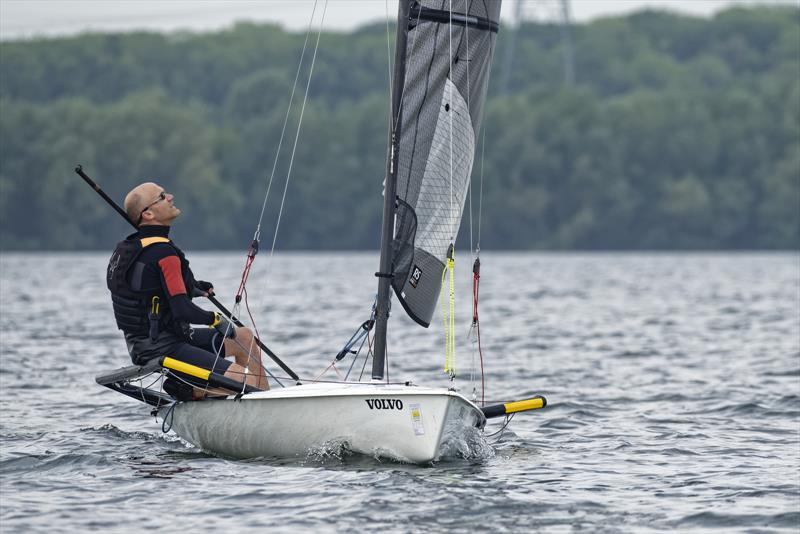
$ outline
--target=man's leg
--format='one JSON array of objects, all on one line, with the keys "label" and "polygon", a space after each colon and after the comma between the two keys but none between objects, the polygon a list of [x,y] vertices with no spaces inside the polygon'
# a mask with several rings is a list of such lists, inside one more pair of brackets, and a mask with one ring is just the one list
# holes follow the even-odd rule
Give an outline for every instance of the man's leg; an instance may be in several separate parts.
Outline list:
[{"label": "man's leg", "polygon": [[[247,384],[255,387],[259,387],[256,383],[257,379],[254,375],[247,373],[244,368],[234,363],[230,363],[226,371],[224,372],[224,376],[238,382],[242,382],[245,375]],[[199,400],[206,396],[220,396],[224,397],[228,396],[232,393],[236,393],[223,388],[203,388],[193,387],[193,400]]]},{"label": "man's leg", "polygon": [[[263,366],[260,348],[256,343],[252,331],[246,327],[236,327],[236,336],[234,339],[226,338],[224,342],[225,352],[226,356],[234,356],[236,363],[231,365],[237,367],[238,372],[248,370],[247,383],[263,390],[269,390],[269,384]],[[241,381],[243,375],[240,374],[237,380]]]},{"label": "man's leg", "polygon": [[[197,329],[193,333],[189,343],[182,343],[175,347],[173,354],[176,359],[202,368],[211,370],[238,382],[244,382],[261,390],[259,377],[253,373],[252,365],[250,372],[246,372],[245,367],[226,359],[228,348],[219,346],[219,340],[222,336],[210,329]],[[193,398],[198,399],[206,395],[230,395],[229,391],[216,388],[201,388],[195,387]],[[237,361],[242,357],[236,356]]]},{"label": "man's leg", "polygon": [[269,388],[266,377],[261,378],[252,372],[252,366],[249,370],[235,363],[231,363],[224,375],[226,377],[234,380],[238,382],[242,382],[244,377],[245,384],[264,390],[268,390]]}]

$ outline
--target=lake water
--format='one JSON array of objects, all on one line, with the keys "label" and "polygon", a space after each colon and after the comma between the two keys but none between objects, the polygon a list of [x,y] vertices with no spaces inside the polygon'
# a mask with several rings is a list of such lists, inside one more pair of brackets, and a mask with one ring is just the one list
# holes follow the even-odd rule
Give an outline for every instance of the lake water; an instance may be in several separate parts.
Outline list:
[{"label": "lake water", "polygon": [[[409,465],[336,452],[315,451],[299,459],[235,461],[207,454],[162,431],[145,405],[94,384],[94,375],[129,364],[122,337],[114,326],[103,275],[108,254],[6,254],[0,256],[0,532],[262,531],[541,532],[798,532],[800,528],[800,257],[797,253],[643,254],[483,254],[480,313],[488,399],[508,401],[543,393],[550,403],[545,409],[517,415],[502,435],[489,437],[502,423],[494,419],[487,428],[486,447],[467,458],[448,457],[430,466]],[[257,260],[249,283],[250,305],[265,342],[304,377],[318,375],[370,312],[376,286],[377,254],[280,254],[270,260],[265,252]],[[389,335],[391,378],[444,386],[444,332],[439,313],[428,331],[414,325],[395,304]],[[471,396],[471,348],[466,339],[470,314],[470,260],[463,254],[456,262],[459,388]],[[243,264],[243,254],[189,254],[197,277],[214,281],[222,301],[230,306]]]}]

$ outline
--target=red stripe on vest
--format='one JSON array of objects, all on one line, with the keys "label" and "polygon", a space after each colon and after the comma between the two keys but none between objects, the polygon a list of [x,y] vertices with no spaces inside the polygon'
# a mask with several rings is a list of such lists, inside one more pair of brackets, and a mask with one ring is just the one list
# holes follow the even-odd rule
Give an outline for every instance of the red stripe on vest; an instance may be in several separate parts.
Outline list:
[{"label": "red stripe on vest", "polygon": [[167,287],[168,292],[170,297],[187,293],[182,275],[180,258],[174,255],[161,259],[158,263],[162,271]]}]

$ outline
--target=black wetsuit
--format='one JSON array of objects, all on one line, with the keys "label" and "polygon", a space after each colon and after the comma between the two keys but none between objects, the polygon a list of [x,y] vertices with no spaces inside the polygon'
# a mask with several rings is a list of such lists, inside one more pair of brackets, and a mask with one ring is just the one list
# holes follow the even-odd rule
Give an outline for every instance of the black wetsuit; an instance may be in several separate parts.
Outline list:
[{"label": "black wetsuit", "polygon": [[[135,318],[126,317],[117,310],[118,295],[112,290],[118,326],[124,331],[128,350],[134,363],[141,365],[154,358],[169,356],[182,361],[221,373],[225,373],[231,362],[224,359],[225,353],[221,335],[212,328],[190,328],[192,324],[211,324],[215,319],[214,313],[201,309],[191,301],[192,295],[205,283],[196,281],[182,252],[171,241],[167,242],[170,226],[144,225],[136,233],[126,238],[126,242],[149,243],[134,258],[124,274],[127,288],[135,292],[143,305],[133,315],[147,314],[153,297],[158,297],[160,306],[157,335],[153,336],[136,326]],[[113,268],[114,255],[108,272],[110,279]],[[154,243],[149,238],[162,238]]]}]

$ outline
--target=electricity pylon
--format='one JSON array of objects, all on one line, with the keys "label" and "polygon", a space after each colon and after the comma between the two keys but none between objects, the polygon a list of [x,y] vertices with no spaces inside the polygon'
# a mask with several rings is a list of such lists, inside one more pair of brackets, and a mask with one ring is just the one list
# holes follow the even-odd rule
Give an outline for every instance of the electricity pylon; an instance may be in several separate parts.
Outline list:
[{"label": "electricity pylon", "polygon": [[576,76],[574,54],[574,47],[571,34],[571,13],[569,0],[514,0],[509,41],[505,52],[501,82],[501,94],[507,94],[515,57],[519,29],[524,21],[531,20],[537,21],[552,20],[558,20],[561,32],[564,85],[570,86],[574,85]]}]

